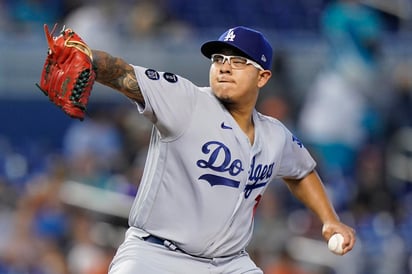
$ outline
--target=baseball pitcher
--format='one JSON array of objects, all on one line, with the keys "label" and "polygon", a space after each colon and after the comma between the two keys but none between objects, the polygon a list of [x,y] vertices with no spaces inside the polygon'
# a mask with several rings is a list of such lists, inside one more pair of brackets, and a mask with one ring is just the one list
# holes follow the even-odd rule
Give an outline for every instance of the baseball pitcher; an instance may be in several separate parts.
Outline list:
[{"label": "baseball pitcher", "polygon": [[[132,65],[105,52],[89,49],[83,41],[77,43],[69,42],[80,38],[71,30],[63,30],[60,36],[52,38],[46,30],[50,49],[39,86],[50,99],[72,117],[82,119],[94,81],[113,88],[134,101],[137,109],[136,115],[143,115],[154,124],[143,177],[130,213],[128,231],[112,262],[109,273],[114,274],[138,273],[162,274],[263,273],[251,259],[245,250],[252,236],[254,212],[266,188],[276,178],[282,178],[295,196],[318,216],[323,225],[322,234],[326,242],[333,234],[343,234],[343,253],[349,252],[355,244],[355,231],[350,227],[341,223],[325,191],[323,184],[315,170],[316,163],[302,143],[278,120],[261,114],[255,108],[259,91],[271,78],[272,47],[262,33],[240,25],[224,32],[218,39],[204,43],[201,48],[201,53],[211,61],[209,75],[210,87],[198,87],[187,79],[173,73]],[[69,61],[66,57],[71,55],[80,56]]]}]

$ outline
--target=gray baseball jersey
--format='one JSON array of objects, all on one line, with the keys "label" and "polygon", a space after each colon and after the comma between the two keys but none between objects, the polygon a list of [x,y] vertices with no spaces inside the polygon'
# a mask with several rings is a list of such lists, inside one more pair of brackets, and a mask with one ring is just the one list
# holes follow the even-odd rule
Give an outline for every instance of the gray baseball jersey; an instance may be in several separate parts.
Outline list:
[{"label": "gray baseball jersey", "polygon": [[231,255],[244,250],[252,236],[254,211],[270,181],[278,177],[301,178],[314,169],[316,163],[299,140],[279,121],[254,111],[255,138],[253,145],[224,106],[216,99],[209,87],[198,87],[188,80],[174,74],[135,66],[135,73],[145,101],[145,106],[138,105],[139,111],[151,121],[154,125],[144,173],[130,215],[129,224],[156,236],[171,240],[189,254],[211,258]]}]

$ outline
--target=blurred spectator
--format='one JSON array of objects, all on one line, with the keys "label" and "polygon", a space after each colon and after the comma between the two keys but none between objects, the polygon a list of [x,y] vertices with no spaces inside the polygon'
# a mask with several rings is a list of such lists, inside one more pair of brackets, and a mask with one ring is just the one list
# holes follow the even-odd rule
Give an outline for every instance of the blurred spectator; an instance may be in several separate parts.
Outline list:
[{"label": "blurred spectator", "polygon": [[131,11],[125,24],[126,35],[130,38],[137,40],[137,43],[145,38],[152,38],[166,37],[169,46],[175,43],[180,43],[185,42],[189,36],[193,34],[190,23],[180,20],[171,16],[166,3],[169,1],[159,0],[142,0],[135,3],[130,8]]},{"label": "blurred spectator", "polygon": [[335,0],[327,6],[323,13],[321,24],[322,30],[330,46],[331,60],[331,67],[358,84],[370,81],[371,76],[377,68],[378,63],[381,50],[381,43],[383,27],[382,19],[378,12],[365,6],[358,0]]},{"label": "blurred spectator", "polygon": [[387,126],[387,130],[386,135],[389,137],[393,135],[396,131],[405,127],[412,128],[412,72],[412,66],[407,59],[402,61],[394,67],[393,73],[391,81],[392,93],[390,97],[394,99],[390,101],[390,105],[388,109]]},{"label": "blurred spectator", "polygon": [[259,99],[257,107],[259,111],[266,115],[273,117],[280,120],[291,128],[295,127],[297,105],[294,96],[295,96],[294,87],[292,79],[292,72],[289,66],[289,53],[280,47],[275,49],[274,53],[272,69],[272,76],[267,86],[265,86]]},{"label": "blurred spectator", "polygon": [[343,173],[350,174],[353,168],[353,163],[356,156],[356,151],[365,140],[367,132],[362,123],[367,107],[367,103],[365,98],[360,92],[358,88],[339,74],[334,71],[325,71],[320,73],[306,96],[306,99],[300,114],[299,123],[302,138],[312,147],[319,159],[324,171]]},{"label": "blurred spectator", "polygon": [[288,125],[292,126],[293,122],[293,121],[290,116],[290,106],[286,100],[281,96],[269,96],[271,95],[267,96],[259,103],[258,107],[260,112],[266,115],[270,116],[279,120]]},{"label": "blurred spectator", "polygon": [[331,194],[339,194],[334,196],[334,201],[338,208],[349,203],[355,187],[353,181],[355,174],[355,162],[359,151],[364,144],[368,142],[370,136],[375,136],[377,130],[376,126],[380,124],[379,103],[384,94],[378,81],[381,42],[382,36],[382,24],[379,16],[371,10],[362,5],[358,0],[338,0],[332,2],[324,11],[322,19],[322,28],[324,36],[329,43],[330,56],[325,67],[318,75],[308,93],[299,118],[299,127],[302,136],[318,158],[322,173],[326,180],[330,182]]},{"label": "blurred spectator", "polygon": [[92,228],[94,224],[93,217],[81,212],[77,212],[72,223],[72,243],[68,250],[67,261],[70,273],[83,274],[102,274],[107,273],[112,257],[107,258],[104,248],[97,245],[93,240],[91,236]]},{"label": "blurred spectator", "polygon": [[99,106],[90,108],[90,116],[82,122],[74,120],[67,130],[63,139],[63,149],[64,155],[70,169],[70,177],[81,182],[104,188],[107,187],[108,180],[113,173],[122,168],[125,163],[123,156],[123,142],[121,134],[112,117],[107,114],[106,106]]},{"label": "blurred spectator", "polygon": [[73,29],[86,41],[91,48],[97,48],[105,50],[115,50],[120,42],[120,27],[127,16],[123,16],[128,13],[127,6],[124,5],[122,1],[114,1],[106,0],[100,1],[94,0],[85,2],[80,6],[74,9],[69,13],[67,15],[64,20],[64,25]]},{"label": "blurred spectator", "polygon": [[167,17],[163,1],[159,0],[155,1],[142,0],[144,1],[138,1],[130,7],[130,11],[129,18],[127,24],[128,31],[132,36],[139,37],[151,36],[152,37],[157,34],[164,25],[166,23]]},{"label": "blurred spectator", "polygon": [[386,152],[387,184],[389,189],[398,197],[405,195],[406,192],[411,192],[412,188],[412,174],[410,171],[410,164],[412,161],[412,105],[412,88],[411,65],[407,59],[397,64],[393,70],[392,87],[391,91],[392,95],[387,114],[386,127]]},{"label": "blurred spectator", "polygon": [[[369,145],[363,147],[359,152],[357,160],[355,163],[356,169],[356,178],[357,188],[353,198],[353,202],[351,206],[354,213],[362,215],[364,211],[370,213],[376,213],[384,211],[395,212],[395,197],[388,186],[385,181],[385,171],[384,152],[377,146],[373,145]],[[356,216],[360,218],[362,216]]]}]

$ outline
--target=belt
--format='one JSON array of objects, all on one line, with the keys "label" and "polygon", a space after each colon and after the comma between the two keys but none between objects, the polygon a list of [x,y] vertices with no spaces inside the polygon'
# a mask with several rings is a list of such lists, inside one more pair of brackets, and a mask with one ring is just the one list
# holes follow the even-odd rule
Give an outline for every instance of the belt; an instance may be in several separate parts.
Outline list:
[{"label": "belt", "polygon": [[[195,257],[204,259],[208,259],[209,260],[213,258],[211,258],[193,255],[188,253],[181,249],[173,242],[169,240],[158,237],[153,235],[148,235],[150,236],[143,237],[143,239],[144,241],[160,245],[164,246],[173,251],[181,252],[182,253]],[[226,256],[222,256],[221,258],[230,257],[235,255],[237,254],[233,254],[233,255]],[[245,253],[245,250],[243,250],[238,253],[239,254]]]},{"label": "belt", "polygon": [[160,245],[162,245],[173,251],[179,251],[185,253],[184,251],[180,249],[177,245],[172,242],[172,241],[158,237],[153,235],[149,235],[149,236],[143,238],[144,241]]}]

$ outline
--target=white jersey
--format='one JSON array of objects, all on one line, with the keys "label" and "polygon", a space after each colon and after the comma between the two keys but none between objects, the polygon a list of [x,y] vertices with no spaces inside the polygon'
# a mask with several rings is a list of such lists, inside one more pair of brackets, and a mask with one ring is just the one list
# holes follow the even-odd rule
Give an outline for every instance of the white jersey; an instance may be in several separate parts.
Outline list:
[{"label": "white jersey", "polygon": [[154,124],[144,174],[131,210],[129,222],[130,226],[139,228],[153,235],[173,241],[183,250],[193,255],[211,258],[231,255],[244,250],[252,236],[254,211],[264,191],[273,179],[283,177],[300,179],[314,169],[316,163],[299,140],[279,121],[254,111],[253,118],[255,129],[255,136],[253,145],[224,106],[216,99],[209,87],[200,88],[186,79],[167,72],[161,72],[136,66],[135,71],[139,85],[145,100],[145,107],[138,105],[138,110]]}]

